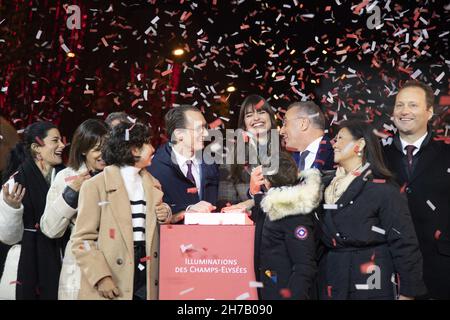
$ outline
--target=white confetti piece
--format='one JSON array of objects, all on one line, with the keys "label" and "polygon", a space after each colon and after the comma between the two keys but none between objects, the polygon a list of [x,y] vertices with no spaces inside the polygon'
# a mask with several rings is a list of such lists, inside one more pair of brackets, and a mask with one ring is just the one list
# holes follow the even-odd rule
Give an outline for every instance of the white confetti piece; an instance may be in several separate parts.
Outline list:
[{"label": "white confetti piece", "polygon": [[247,292],[246,292],[242,294],[235,298],[237,299],[234,300],[245,300],[249,298],[250,298],[250,294]]},{"label": "white confetti piece", "polygon": [[189,288],[185,290],[184,290],[179,293],[179,295],[184,295],[194,290],[194,288]]},{"label": "white confetti piece", "polygon": [[356,289],[359,290],[369,290],[369,285],[367,284],[355,284]]},{"label": "white confetti piece", "polygon": [[103,202],[98,202],[99,207],[100,206],[103,206],[108,204],[111,202],[105,201],[101,201]]},{"label": "white confetti piece", "polygon": [[412,79],[416,79],[421,73],[422,75],[422,71],[419,69],[417,69],[411,76]]},{"label": "white confetti piece", "polygon": [[252,281],[249,282],[249,287],[252,288],[262,288],[264,287],[262,282]]},{"label": "white confetti piece", "polygon": [[156,24],[160,19],[157,15],[153,20],[152,18],[151,24]]},{"label": "white confetti piece", "polygon": [[338,205],[336,204],[323,204],[323,208],[326,209],[334,210],[338,209]]},{"label": "white confetti piece", "polygon": [[193,248],[193,245],[191,244],[186,245],[182,244],[180,247],[182,253],[184,253],[188,250]]},{"label": "white confetti piece", "polygon": [[435,81],[438,82],[440,82],[444,76],[445,74],[445,72],[443,72],[437,77],[436,77]]},{"label": "white confetti piece", "polygon": [[90,251],[91,249],[89,242],[86,240],[84,240],[83,243],[83,245],[86,251]]},{"label": "white confetti piece", "polygon": [[376,226],[372,226],[371,230],[375,232],[379,233],[383,235],[385,235],[385,230],[377,227]]},{"label": "white confetti piece", "polygon": [[39,30],[36,35],[36,39],[39,40],[42,34],[42,30]]},{"label": "white confetti piece", "polygon": [[129,129],[126,129],[125,132],[125,141],[129,141]]},{"label": "white confetti piece", "polygon": [[71,51],[64,43],[62,45],[61,43],[61,48],[67,53]]},{"label": "white confetti piece", "polygon": [[430,200],[427,200],[426,202],[429,207],[430,207],[432,211],[435,211],[436,208]]},{"label": "white confetti piece", "polygon": [[143,264],[139,263],[138,268],[141,272],[143,269],[144,271],[145,267]]}]

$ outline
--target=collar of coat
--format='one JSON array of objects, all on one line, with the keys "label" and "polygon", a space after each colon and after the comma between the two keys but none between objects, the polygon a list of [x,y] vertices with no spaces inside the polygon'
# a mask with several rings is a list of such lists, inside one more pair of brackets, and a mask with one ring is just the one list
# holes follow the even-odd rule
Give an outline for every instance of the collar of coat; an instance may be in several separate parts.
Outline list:
[{"label": "collar of coat", "polygon": [[[111,165],[104,168],[103,174],[105,180],[106,192],[110,192],[115,191],[121,188],[125,188],[123,179],[120,173],[120,167],[113,165]],[[142,177],[144,186],[153,186],[160,190],[161,190],[161,186],[157,180],[152,176],[150,174],[146,169],[141,169],[139,173]]]},{"label": "collar of coat", "polygon": [[311,169],[300,172],[300,176],[302,183],[292,186],[276,188],[271,188],[267,193],[261,203],[262,208],[271,221],[279,220],[288,216],[301,215],[305,215],[311,213],[320,203],[322,199],[322,194],[321,175],[318,169]]}]

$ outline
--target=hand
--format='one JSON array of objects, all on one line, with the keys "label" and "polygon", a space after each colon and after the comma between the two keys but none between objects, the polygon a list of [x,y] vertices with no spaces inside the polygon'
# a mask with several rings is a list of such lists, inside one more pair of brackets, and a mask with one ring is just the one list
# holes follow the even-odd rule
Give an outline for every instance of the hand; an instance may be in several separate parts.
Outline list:
[{"label": "hand", "polygon": [[265,181],[262,171],[262,166],[258,166],[252,170],[251,175],[250,182],[250,186],[249,190],[251,195],[255,195],[261,191],[261,185],[264,185]]},{"label": "hand", "polygon": [[400,294],[398,300],[414,300],[414,298],[413,297],[409,297],[401,295]]},{"label": "hand", "polygon": [[160,223],[169,223],[172,216],[172,212],[170,206],[165,203],[162,203],[156,206],[156,212],[157,218]]},{"label": "hand", "polygon": [[108,299],[114,299],[114,298],[119,296],[120,292],[119,293],[119,289],[115,284],[111,276],[107,276],[98,281],[97,286],[97,291],[98,289],[100,295],[105,298]]},{"label": "hand", "polygon": [[234,212],[244,212],[249,210],[253,207],[254,203],[254,200],[250,199],[245,201],[244,201],[234,205],[226,206],[228,207],[223,207],[221,211],[222,212],[224,213],[233,211]]},{"label": "hand", "polygon": [[11,193],[9,193],[9,184],[7,183],[2,187],[3,189],[3,200],[11,207],[15,209],[19,209],[21,205],[22,200],[25,194],[26,188],[22,187],[19,183],[16,182],[13,188]]},{"label": "hand", "polygon": [[83,183],[91,177],[89,173],[90,172],[86,170],[79,174],[75,179],[71,181],[68,185],[71,189],[77,192],[79,192],[80,189]]},{"label": "hand", "polygon": [[216,209],[216,206],[214,206],[210,203],[205,201],[201,201],[193,205],[189,206],[186,212],[211,212]]}]

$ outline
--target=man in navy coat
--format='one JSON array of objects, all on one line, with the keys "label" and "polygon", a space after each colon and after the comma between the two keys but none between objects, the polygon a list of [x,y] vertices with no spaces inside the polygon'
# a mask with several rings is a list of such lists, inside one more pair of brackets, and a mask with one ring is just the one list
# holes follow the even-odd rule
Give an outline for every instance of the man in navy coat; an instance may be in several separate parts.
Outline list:
[{"label": "man in navy coat", "polygon": [[171,206],[173,214],[172,223],[181,223],[186,211],[199,212],[210,212],[214,210],[217,200],[219,177],[218,165],[214,164],[207,164],[202,161],[201,153],[204,147],[204,139],[208,136],[206,120],[198,108],[187,105],[183,105],[169,110],[165,117],[166,131],[171,140],[157,149],[151,165],[147,169],[161,184],[164,195],[163,201]]},{"label": "man in navy coat", "polygon": [[427,122],[433,117],[433,103],[434,97],[433,90],[427,85],[418,81],[407,81],[399,91],[396,97],[393,113],[393,120],[399,132],[394,136],[392,143],[384,148],[386,163],[395,174],[402,191],[406,193],[410,210],[423,258],[423,277],[428,290],[427,298],[438,299],[450,299],[450,145],[444,143],[434,136]]},{"label": "man in navy coat", "polygon": [[293,157],[296,162],[298,167],[301,171],[310,168],[316,168],[320,170],[332,170],[334,163],[334,153],[329,139],[325,134],[325,117],[319,107],[311,100],[306,102],[296,102],[290,105],[285,115],[280,133],[285,144],[287,150],[293,152]]}]

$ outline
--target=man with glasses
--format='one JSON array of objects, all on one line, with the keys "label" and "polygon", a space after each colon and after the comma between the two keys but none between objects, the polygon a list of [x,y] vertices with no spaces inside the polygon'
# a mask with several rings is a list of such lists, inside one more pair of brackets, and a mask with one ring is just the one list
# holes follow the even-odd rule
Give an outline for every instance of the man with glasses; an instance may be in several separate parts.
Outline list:
[{"label": "man with glasses", "polygon": [[330,140],[324,133],[325,127],[325,119],[324,115],[318,106],[311,100],[306,102],[296,102],[290,105],[285,115],[280,133],[287,150],[293,152],[293,157],[297,164],[300,170],[312,168],[316,168],[320,170],[332,170],[334,163],[334,155]]},{"label": "man with glasses", "polygon": [[187,105],[183,105],[169,110],[165,117],[166,130],[170,141],[158,148],[148,170],[161,184],[164,195],[163,201],[171,206],[173,214],[171,223],[179,223],[183,221],[185,212],[189,211],[196,212],[210,212],[214,210],[217,200],[219,177],[219,172],[216,164],[203,164],[201,153],[204,147],[204,140],[208,135],[207,126],[204,116],[197,108]]}]

